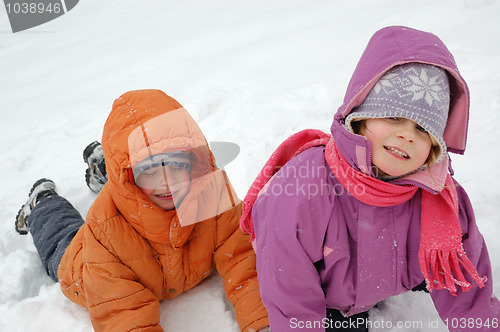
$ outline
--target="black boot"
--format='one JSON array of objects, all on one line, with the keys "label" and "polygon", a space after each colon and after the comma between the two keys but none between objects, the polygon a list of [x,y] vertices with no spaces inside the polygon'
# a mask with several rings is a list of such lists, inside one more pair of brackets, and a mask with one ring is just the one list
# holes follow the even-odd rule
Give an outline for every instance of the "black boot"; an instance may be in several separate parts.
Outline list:
[{"label": "black boot", "polygon": [[15,227],[16,230],[19,234],[24,235],[28,233],[29,229],[28,217],[35,206],[43,199],[52,195],[57,194],[56,189],[55,183],[51,180],[43,178],[34,183],[29,193],[29,197],[25,204],[21,208],[16,216]]},{"label": "black boot", "polygon": [[89,144],[85,149],[83,153],[83,158],[85,163],[87,163],[88,167],[86,170],[85,178],[88,186],[94,193],[99,193],[107,181],[107,176],[105,162],[101,144],[96,141]]},{"label": "black boot", "polygon": [[340,311],[333,309],[327,308],[327,321],[328,325],[325,329],[326,332],[368,332],[368,312],[364,312],[348,317],[344,317]]}]

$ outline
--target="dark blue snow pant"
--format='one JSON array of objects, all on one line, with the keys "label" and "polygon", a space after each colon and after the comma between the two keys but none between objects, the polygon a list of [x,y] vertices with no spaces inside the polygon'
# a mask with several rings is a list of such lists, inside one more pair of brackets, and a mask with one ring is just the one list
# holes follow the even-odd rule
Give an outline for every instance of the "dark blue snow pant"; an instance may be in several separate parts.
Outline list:
[{"label": "dark blue snow pant", "polygon": [[56,194],[41,200],[35,207],[28,218],[28,223],[30,231],[33,237],[34,243],[42,262],[48,274],[54,281],[58,281],[57,271],[64,252],[84,222],[78,211],[64,198]]}]

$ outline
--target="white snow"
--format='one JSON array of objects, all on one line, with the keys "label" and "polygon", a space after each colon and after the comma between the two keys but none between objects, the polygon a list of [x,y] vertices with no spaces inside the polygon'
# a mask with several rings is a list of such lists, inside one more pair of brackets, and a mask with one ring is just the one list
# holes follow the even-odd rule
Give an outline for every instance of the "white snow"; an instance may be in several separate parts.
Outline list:
[{"label": "white snow", "polygon": [[[471,117],[466,156],[453,156],[456,177],[467,190],[474,206],[479,226],[489,247],[496,293],[500,295],[500,232],[497,205],[500,200],[500,130],[500,31],[497,26],[500,0],[427,0],[411,1],[381,0],[377,1],[337,0],[171,1],[85,0],[65,15],[46,24],[20,33],[11,33],[5,10],[0,9],[1,131],[0,172],[2,179],[0,200],[0,331],[93,331],[87,312],[66,299],[45,273],[29,236],[20,237],[14,230],[14,219],[32,184],[41,177],[53,178],[61,195],[67,197],[84,217],[95,196],[85,185],[82,151],[92,140],[100,140],[103,125],[115,98],[128,90],[158,88],[173,96],[193,114],[210,141],[230,141],[242,147],[239,157],[226,167],[239,195],[243,197],[250,183],[270,154],[282,140],[301,129],[316,128],[328,131],[334,113],[341,104],[348,81],[369,38],[379,28],[390,25],[404,25],[436,33],[452,51],[471,91]],[[219,276],[214,275],[198,287],[173,300],[162,303],[161,324],[168,331],[239,331],[234,317],[225,299]],[[381,328],[376,331],[446,331],[443,325],[433,329],[437,314],[427,294],[411,292],[388,300],[370,312],[373,322],[391,322],[394,326]],[[424,324],[402,329],[395,327],[397,321]]]}]

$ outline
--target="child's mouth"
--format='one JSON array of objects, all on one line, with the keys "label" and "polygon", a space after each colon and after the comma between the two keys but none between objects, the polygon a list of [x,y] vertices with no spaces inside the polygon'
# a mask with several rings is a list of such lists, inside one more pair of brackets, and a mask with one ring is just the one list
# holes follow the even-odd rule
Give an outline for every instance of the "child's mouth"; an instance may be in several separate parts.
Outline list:
[{"label": "child's mouth", "polygon": [[173,198],[172,199],[173,194],[171,191],[170,193],[166,193],[155,195],[157,197],[162,200],[172,200]]},{"label": "child's mouth", "polygon": [[393,147],[385,146],[384,145],[384,149],[385,149],[390,152],[397,156],[402,158],[405,159],[410,159],[409,155],[403,151]]}]

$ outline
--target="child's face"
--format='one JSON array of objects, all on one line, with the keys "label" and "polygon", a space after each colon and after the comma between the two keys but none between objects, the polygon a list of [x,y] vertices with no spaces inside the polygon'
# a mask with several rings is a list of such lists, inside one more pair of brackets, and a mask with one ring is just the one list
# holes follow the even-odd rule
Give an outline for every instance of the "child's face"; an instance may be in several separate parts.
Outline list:
[{"label": "child's face", "polygon": [[136,184],[145,195],[156,205],[165,210],[171,210],[175,208],[175,204],[183,200],[189,191],[190,189],[190,173],[187,169],[171,166],[157,166],[149,169],[139,174],[136,180]]},{"label": "child's face", "polygon": [[408,119],[402,118],[372,118],[364,120],[359,132],[371,143],[372,153],[372,162],[379,172],[379,175],[401,176],[412,172],[418,169],[424,165],[429,157],[432,146],[432,142],[428,133],[416,123]]}]

